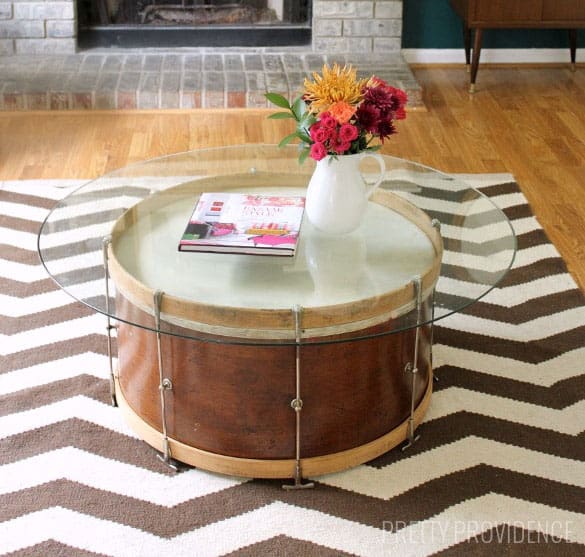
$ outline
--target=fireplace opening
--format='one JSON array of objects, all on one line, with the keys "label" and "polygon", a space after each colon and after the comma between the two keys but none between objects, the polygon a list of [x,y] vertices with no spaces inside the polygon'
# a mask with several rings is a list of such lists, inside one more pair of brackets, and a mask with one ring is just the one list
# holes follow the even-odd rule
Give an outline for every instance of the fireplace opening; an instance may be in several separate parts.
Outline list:
[{"label": "fireplace opening", "polygon": [[294,46],[309,45],[311,41],[311,0],[184,0],[180,1],[174,0],[78,0],[79,25],[78,43],[81,48],[102,47],[193,47],[284,46]]}]

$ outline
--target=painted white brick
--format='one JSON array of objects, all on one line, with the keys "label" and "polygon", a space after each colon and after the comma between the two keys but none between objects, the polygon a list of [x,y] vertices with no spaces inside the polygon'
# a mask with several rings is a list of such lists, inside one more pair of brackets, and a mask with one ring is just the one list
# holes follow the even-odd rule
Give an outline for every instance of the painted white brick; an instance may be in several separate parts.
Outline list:
[{"label": "painted white brick", "polygon": [[371,52],[373,47],[371,38],[367,37],[351,38],[346,37],[338,38],[318,37],[314,39],[314,50],[321,52],[345,53],[354,52]]},{"label": "painted white brick", "polygon": [[313,50],[319,52],[347,52],[347,40],[343,38],[313,37]]},{"label": "painted white brick", "polygon": [[54,38],[70,38],[76,36],[76,30],[77,26],[75,21],[71,20],[51,20],[46,22],[46,31],[47,37]]},{"label": "painted white brick", "polygon": [[45,36],[44,26],[44,22],[40,21],[19,21],[12,19],[14,20],[2,21],[0,23],[0,39],[4,38],[37,38]]},{"label": "painted white brick", "polygon": [[16,19],[31,20],[44,20],[73,19],[74,15],[74,6],[72,2],[27,2],[14,4],[14,13]]},{"label": "painted white brick", "polygon": [[401,22],[394,20],[380,20],[376,19],[366,20],[348,19],[350,20],[344,20],[343,29],[343,36],[350,36],[375,37],[394,37],[400,35],[401,26]]},{"label": "painted white brick", "polygon": [[387,53],[400,51],[401,47],[401,37],[387,38],[378,38],[374,37],[374,52],[383,52]]},{"label": "painted white brick", "polygon": [[326,0],[322,0],[316,2],[313,9],[315,17],[328,18],[350,17],[369,18],[373,17],[373,13],[374,3],[369,1],[348,1]]},{"label": "painted white brick", "polygon": [[49,39],[17,39],[15,42],[15,49],[17,54],[46,54],[47,52],[60,54],[71,53],[75,53],[76,49],[76,40],[73,38],[65,38],[61,39],[55,38]]},{"label": "painted white brick", "polygon": [[7,2],[0,2],[0,20],[7,20],[12,18],[12,4]]},{"label": "painted white brick", "polygon": [[3,56],[10,55],[14,54],[14,40],[10,39],[1,39],[0,42],[0,56]]},{"label": "painted white brick", "polygon": [[379,18],[396,19],[402,20],[402,9],[403,3],[400,1],[376,0],[374,8],[375,13],[375,17]]},{"label": "painted white brick", "polygon": [[341,36],[342,32],[342,19],[315,19],[313,22],[313,28],[314,36],[324,37]]}]

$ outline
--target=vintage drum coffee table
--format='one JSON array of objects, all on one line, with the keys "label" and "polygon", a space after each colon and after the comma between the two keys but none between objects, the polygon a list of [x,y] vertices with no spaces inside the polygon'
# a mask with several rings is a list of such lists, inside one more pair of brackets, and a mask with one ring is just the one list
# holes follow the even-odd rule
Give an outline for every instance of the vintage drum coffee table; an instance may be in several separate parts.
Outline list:
[{"label": "vintage drum coffee table", "polygon": [[[106,316],[112,397],[139,436],[160,451],[167,462],[181,461],[208,470],[247,477],[294,478],[298,488],[304,478],[345,469],[370,460],[403,442],[412,443],[431,399],[433,322],[468,306],[493,288],[509,270],[515,254],[515,237],[507,217],[486,197],[457,179],[411,162],[387,156],[384,182],[371,198],[362,226],[350,234],[334,237],[318,232],[304,219],[295,257],[178,252],[178,242],[201,192],[225,191],[303,194],[315,163],[298,164],[296,147],[280,149],[272,145],[246,145],[193,151],[135,164],[92,181],[66,196],[49,214],[39,233],[39,254],[50,276],[73,297]],[[363,175],[378,173],[377,162],[365,160]],[[58,245],[74,245],[75,253],[62,254]]]}]

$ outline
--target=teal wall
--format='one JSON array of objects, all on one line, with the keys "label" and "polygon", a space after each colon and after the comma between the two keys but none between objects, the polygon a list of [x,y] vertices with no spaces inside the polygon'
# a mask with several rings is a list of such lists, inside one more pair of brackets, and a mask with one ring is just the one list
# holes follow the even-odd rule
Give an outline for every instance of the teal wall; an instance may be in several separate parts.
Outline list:
[{"label": "teal wall", "polygon": [[[403,8],[404,12],[402,48],[441,49],[463,48],[462,29],[461,19],[455,14],[451,8],[448,0],[404,0]],[[568,48],[568,33],[564,30],[546,30],[542,29],[526,30],[491,30],[484,32],[482,48]],[[583,47],[585,43],[585,32],[578,31],[578,47]]]}]

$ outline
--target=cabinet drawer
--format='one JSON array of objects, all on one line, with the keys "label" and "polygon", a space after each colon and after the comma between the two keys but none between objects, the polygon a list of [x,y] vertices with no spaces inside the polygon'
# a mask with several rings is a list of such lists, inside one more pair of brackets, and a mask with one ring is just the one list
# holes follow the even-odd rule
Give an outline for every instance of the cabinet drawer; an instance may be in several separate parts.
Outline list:
[{"label": "cabinet drawer", "polygon": [[[475,9],[471,10],[470,16],[473,21],[482,22],[490,22],[499,23],[506,22],[510,23],[517,22],[537,22],[541,21],[543,5],[542,0],[491,0],[487,1],[477,0],[470,0]],[[564,0],[557,0],[556,4]],[[551,1],[551,9],[553,3]]]},{"label": "cabinet drawer", "polygon": [[585,20],[585,0],[544,0],[542,18],[545,21],[562,21]]}]

